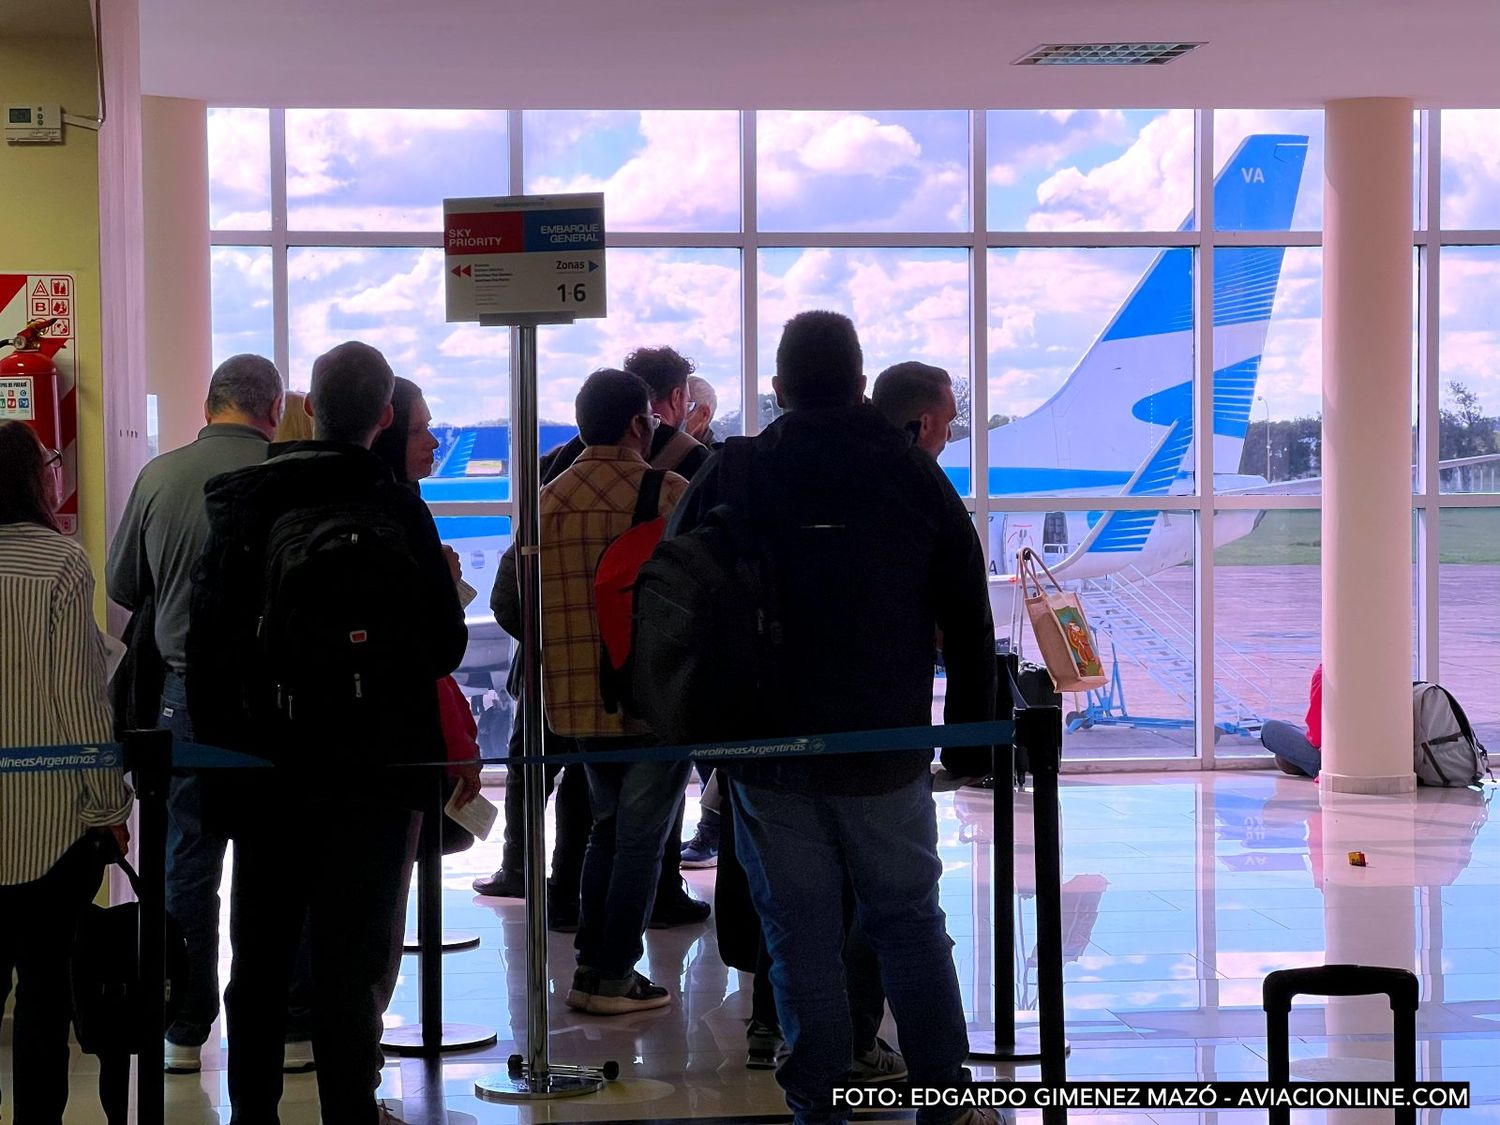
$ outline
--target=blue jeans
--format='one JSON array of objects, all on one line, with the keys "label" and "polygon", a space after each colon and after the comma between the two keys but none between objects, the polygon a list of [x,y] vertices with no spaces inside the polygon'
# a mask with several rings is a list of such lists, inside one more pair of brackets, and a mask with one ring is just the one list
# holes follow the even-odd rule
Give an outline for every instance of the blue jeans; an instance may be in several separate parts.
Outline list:
[{"label": "blue jeans", "polygon": [[1262,743],[1272,754],[1285,760],[1309,777],[1317,777],[1321,768],[1321,751],[1311,744],[1303,728],[1280,720],[1267,720],[1262,728],[1261,737]]},{"label": "blue jeans", "polygon": [[[202,783],[196,774],[172,776],[168,799],[169,814],[167,843],[166,908],[181,927],[187,948],[187,973],[178,1014],[165,1035],[174,1044],[197,1046],[206,1042],[221,1007],[218,975],[220,896],[227,838],[204,826]],[[164,685],[158,726],[171,731],[176,740],[193,742],[194,733],[182,676],[168,672]],[[305,940],[289,998],[288,1039],[307,1040],[311,1033],[311,984]]]},{"label": "blue jeans", "polygon": [[[593,821],[584,861],[580,891],[579,929],[575,942],[579,965],[594,970],[605,980],[625,978],[644,953],[643,936],[654,899],[662,854],[675,820],[691,770],[690,762],[650,762],[586,765]],[[584,752],[623,749],[653,745],[654,739],[623,737],[579,740]]]},{"label": "blue jeans", "polygon": [[[857,925],[876,956],[913,1086],[959,1085],[969,1078],[962,1064],[968,1052],[964,1012],[937,885],[942,872],[929,774],[893,792],[870,796],[808,796],[733,783],[738,852],[764,929],[781,1028],[791,1053],[776,1073],[798,1125],[847,1121],[849,1110],[832,1106],[831,1088],[844,1079],[852,1064],[851,1022],[844,968],[845,924],[843,890],[846,877],[854,893]],[[963,1110],[937,1108],[918,1112],[918,1121],[937,1124],[962,1117]]]}]

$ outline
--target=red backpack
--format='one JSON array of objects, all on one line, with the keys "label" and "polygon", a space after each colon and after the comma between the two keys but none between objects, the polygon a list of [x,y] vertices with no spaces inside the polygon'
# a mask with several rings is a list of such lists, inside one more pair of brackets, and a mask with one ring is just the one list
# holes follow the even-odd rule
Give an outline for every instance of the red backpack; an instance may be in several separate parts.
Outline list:
[{"label": "red backpack", "polygon": [[665,518],[659,514],[661,488],[666,471],[652,468],[643,475],[630,529],[612,541],[601,554],[594,578],[595,606],[601,640],[600,682],[602,699],[606,711],[613,714],[629,701],[625,697],[630,677],[626,670],[631,651],[636,577],[641,567],[651,556],[665,531]]}]

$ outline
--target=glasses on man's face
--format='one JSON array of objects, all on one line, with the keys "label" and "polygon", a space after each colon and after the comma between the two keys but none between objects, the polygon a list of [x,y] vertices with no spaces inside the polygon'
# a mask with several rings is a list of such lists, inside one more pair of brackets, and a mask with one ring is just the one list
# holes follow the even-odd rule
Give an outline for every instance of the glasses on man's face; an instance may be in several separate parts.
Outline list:
[{"label": "glasses on man's face", "polygon": [[694,400],[689,399],[686,404],[686,412],[690,414],[694,413],[698,407],[698,403]]},{"label": "glasses on man's face", "polygon": [[649,428],[653,431],[657,429],[662,422],[662,418],[660,414],[652,412],[645,415],[648,420]]},{"label": "glasses on man's face", "polygon": [[54,448],[46,450],[47,456],[44,461],[44,468],[50,468],[56,466],[60,467],[62,457],[62,453]]}]

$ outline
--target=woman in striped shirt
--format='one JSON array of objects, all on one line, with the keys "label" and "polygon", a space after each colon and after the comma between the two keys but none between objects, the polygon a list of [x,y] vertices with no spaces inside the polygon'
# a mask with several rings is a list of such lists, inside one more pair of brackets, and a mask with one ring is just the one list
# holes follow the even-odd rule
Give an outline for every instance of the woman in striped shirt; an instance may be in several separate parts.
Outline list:
[{"label": "woman in striped shirt", "polygon": [[[129,842],[125,824],[133,800],[118,767],[31,773],[0,769],[0,1009],[8,994],[13,969],[19,979],[15,1017],[12,1115],[21,1122],[60,1123],[68,1095],[69,955],[77,921],[99,888],[106,851]],[[84,550],[58,533],[53,514],[60,491],[60,454],[43,448],[30,429],[17,421],[0,421],[0,768],[23,759],[5,749],[109,743],[112,717],[105,693],[104,648],[92,615],[93,579]]]}]

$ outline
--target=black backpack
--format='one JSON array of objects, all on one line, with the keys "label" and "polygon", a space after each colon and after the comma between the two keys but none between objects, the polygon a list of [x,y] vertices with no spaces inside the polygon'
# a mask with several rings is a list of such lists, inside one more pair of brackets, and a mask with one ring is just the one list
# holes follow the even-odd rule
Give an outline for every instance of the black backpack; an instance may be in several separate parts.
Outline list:
[{"label": "black backpack", "polygon": [[707,513],[703,523],[687,533],[663,540],[637,574],[629,671],[631,709],[669,744],[755,738],[771,729],[769,710],[780,697],[774,689],[781,639],[772,568],[754,532],[750,492],[751,438],[733,438],[725,443],[718,465],[722,502]]},{"label": "black backpack", "polygon": [[326,751],[340,745],[363,749],[388,743],[410,701],[412,654],[422,651],[424,627],[410,593],[422,583],[403,525],[379,507],[327,505],[289,511],[273,521],[265,548],[260,612],[255,625],[256,693],[251,710],[274,747],[287,740],[299,748],[313,744]]}]

